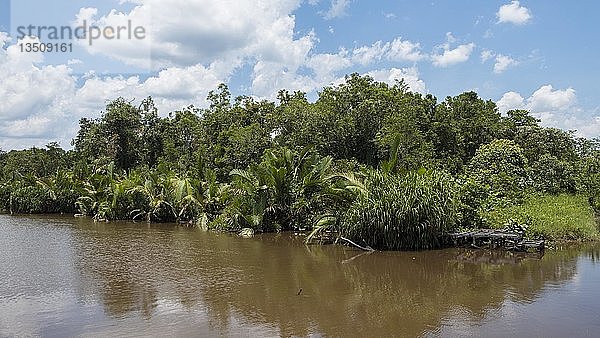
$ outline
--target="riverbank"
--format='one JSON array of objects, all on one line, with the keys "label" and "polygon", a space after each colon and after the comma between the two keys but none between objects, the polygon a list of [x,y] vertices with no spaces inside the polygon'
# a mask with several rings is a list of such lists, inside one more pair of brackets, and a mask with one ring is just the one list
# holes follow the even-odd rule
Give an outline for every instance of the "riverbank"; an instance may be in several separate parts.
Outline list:
[{"label": "riverbank", "polygon": [[564,194],[556,195],[544,195],[537,194],[526,197],[522,204],[514,205],[503,208],[498,208],[482,214],[485,219],[493,228],[501,228],[510,221],[527,226],[526,236],[532,238],[544,238],[551,241],[595,241],[600,239],[599,226],[596,215],[585,196]]},{"label": "riverbank", "polygon": [[[532,239],[546,239],[546,248],[557,248],[569,243],[596,242],[600,241],[599,226],[596,215],[585,196],[564,194],[556,195],[535,194],[528,197],[520,204],[512,205],[482,213],[485,224],[494,229],[503,229],[509,224],[526,226],[525,238]],[[250,228],[245,228],[242,232],[238,230],[218,229],[211,229],[202,226],[202,220],[194,222],[182,222],[174,224],[184,227],[199,227],[212,232],[237,234],[243,237],[252,237],[255,232]],[[62,214],[40,214],[30,215],[26,214],[14,215],[42,219],[46,217],[55,218],[59,217],[65,220],[72,218],[80,218],[84,221],[93,219],[95,223],[115,222],[111,221],[94,219],[93,217],[64,213]],[[329,231],[325,235],[325,243],[333,243],[340,234]],[[301,233],[303,237],[310,237],[312,231],[287,230],[283,232]],[[139,220],[137,221],[129,221],[133,224],[147,225],[147,221]],[[360,245],[352,244],[360,249],[362,244],[370,248],[366,241],[359,241]],[[323,243],[316,237],[310,243]],[[339,243],[349,243],[342,239]],[[433,244],[432,249],[437,248]]]},{"label": "riverbank", "polygon": [[101,220],[190,223],[216,231],[239,231],[248,227],[257,232],[280,232],[298,229],[335,232],[357,244],[379,250],[426,250],[440,247],[439,236],[465,229],[528,225],[527,236],[559,240],[588,240],[599,236],[587,200],[597,213],[600,209],[600,142],[576,137],[574,133],[542,126],[528,111],[509,111],[501,116],[495,104],[470,91],[441,101],[432,96],[410,92],[400,83],[392,86],[353,73],[342,83],[324,89],[314,103],[303,94],[281,91],[277,102],[257,101],[248,97],[232,98],[227,86],[220,86],[208,96],[209,107],[203,110],[190,106],[182,111],[160,113],[150,97],[138,104],[121,98],[110,102],[95,120],[83,119],[70,151],[53,143],[41,148],[0,152],[0,208],[15,213],[77,213]]}]

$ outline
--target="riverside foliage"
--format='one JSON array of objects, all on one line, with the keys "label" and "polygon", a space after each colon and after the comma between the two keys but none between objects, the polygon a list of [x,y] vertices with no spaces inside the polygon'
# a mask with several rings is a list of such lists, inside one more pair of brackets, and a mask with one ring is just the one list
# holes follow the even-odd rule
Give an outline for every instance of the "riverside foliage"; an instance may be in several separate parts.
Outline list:
[{"label": "riverside foliage", "polygon": [[[80,119],[80,129],[68,152],[54,143],[45,147],[0,153],[0,208],[9,213],[77,213],[103,220],[125,219],[152,222],[179,222],[210,229],[229,231],[251,228],[257,231],[313,230],[313,235],[330,230],[354,241],[379,249],[419,249],[436,247],[439,235],[456,229],[495,226],[542,217],[539,213],[527,213],[527,206],[538,197],[546,201],[579,203],[580,210],[600,210],[600,151],[597,140],[577,138],[573,132],[544,127],[526,111],[511,111],[502,117],[493,101],[480,99],[475,92],[467,92],[440,102],[433,96],[410,92],[401,81],[392,86],[353,73],[341,85],[324,88],[315,102],[309,102],[304,93],[281,90],[275,103],[243,96],[232,99],[226,86],[222,85],[208,95],[209,107],[202,110],[193,106],[161,116],[151,97],[137,103],[120,98],[110,102],[97,119]],[[557,232],[537,225],[531,235],[551,234],[550,238],[593,237],[597,232],[586,218],[584,231]],[[512,210],[519,210],[519,218],[514,219]],[[547,196],[559,195],[564,196],[554,200]],[[557,208],[545,208],[547,215]]]}]

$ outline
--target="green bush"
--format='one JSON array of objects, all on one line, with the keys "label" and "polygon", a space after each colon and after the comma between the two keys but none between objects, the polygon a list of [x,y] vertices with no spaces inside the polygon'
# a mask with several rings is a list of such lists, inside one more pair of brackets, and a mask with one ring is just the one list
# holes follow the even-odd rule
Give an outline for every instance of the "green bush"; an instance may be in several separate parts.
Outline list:
[{"label": "green bush", "polygon": [[462,228],[478,228],[482,226],[483,222],[481,215],[482,211],[490,202],[490,191],[489,187],[478,183],[473,179],[468,177],[461,177],[458,181],[460,189],[459,197],[460,203],[459,223]]},{"label": "green bush", "polygon": [[527,160],[523,154],[523,150],[514,142],[510,140],[499,139],[480,147],[476,152],[467,169],[467,173],[473,180],[479,184],[490,187],[492,194],[498,197],[517,197],[521,196],[524,189],[527,185],[527,174],[526,172]]},{"label": "green bush", "polygon": [[541,156],[538,160],[532,163],[530,170],[530,176],[535,190],[543,193],[556,194],[564,192],[575,193],[577,189],[577,173],[573,164],[567,161],[562,161],[554,156],[545,154]]},{"label": "green bush", "polygon": [[596,155],[597,156],[590,156],[581,160],[579,165],[581,167],[579,171],[582,191],[588,196],[590,205],[593,207],[596,213],[600,213],[600,157]]},{"label": "green bush", "polygon": [[452,230],[456,227],[458,218],[458,210],[457,187],[455,181],[448,175],[435,171],[423,171],[409,173],[404,176],[397,176],[377,171],[369,171],[365,184],[367,191],[359,196],[342,217],[340,227],[341,235],[358,243],[364,243],[376,249],[387,250],[412,250],[433,248],[438,246],[439,235]]}]

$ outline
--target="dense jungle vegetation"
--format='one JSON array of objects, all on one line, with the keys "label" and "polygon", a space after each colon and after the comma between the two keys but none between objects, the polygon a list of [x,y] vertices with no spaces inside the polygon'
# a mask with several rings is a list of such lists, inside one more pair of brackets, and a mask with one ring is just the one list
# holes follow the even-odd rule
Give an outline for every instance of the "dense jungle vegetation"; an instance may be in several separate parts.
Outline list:
[{"label": "dense jungle vegetation", "polygon": [[304,93],[280,91],[276,102],[260,101],[245,96],[232,98],[225,84],[209,94],[210,107],[202,109],[191,106],[161,118],[151,97],[137,104],[120,98],[109,103],[98,119],[82,119],[71,150],[65,151],[56,144],[20,151],[0,152],[0,209],[12,213],[79,213],[102,221],[121,219],[154,222],[178,222],[213,230],[234,231],[249,227],[257,231],[329,230],[377,249],[420,249],[438,246],[438,235],[461,228],[502,227],[510,223],[528,226],[528,236],[544,236],[549,239],[594,239],[598,233],[594,212],[600,210],[600,150],[598,141],[575,137],[574,132],[545,127],[525,110],[510,111],[502,117],[493,101],[480,99],[473,91],[439,101],[433,96],[410,92],[401,81],[392,87],[353,73],[341,85],[324,88],[315,102],[309,102]]}]

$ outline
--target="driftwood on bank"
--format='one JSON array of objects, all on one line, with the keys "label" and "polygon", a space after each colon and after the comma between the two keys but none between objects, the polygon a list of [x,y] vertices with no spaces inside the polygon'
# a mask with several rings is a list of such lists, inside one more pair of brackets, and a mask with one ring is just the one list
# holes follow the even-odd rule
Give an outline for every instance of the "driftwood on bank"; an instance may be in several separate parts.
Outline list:
[{"label": "driftwood on bank", "polygon": [[352,241],[344,237],[339,237],[339,239],[344,241],[349,244],[360,249],[364,251],[375,251],[374,249],[369,246],[368,245],[363,247]]},{"label": "driftwood on bank", "polygon": [[362,246],[351,240],[347,238],[340,236],[338,232],[332,231],[324,231],[309,239],[306,243],[309,244],[336,244],[341,241],[349,245],[357,248],[364,251],[371,252],[376,251],[368,245]]},{"label": "driftwood on bank", "polygon": [[478,230],[447,234],[446,241],[453,246],[458,247],[489,248],[487,249],[502,249],[512,251],[522,251],[520,252],[534,251],[543,252],[545,248],[545,240],[535,240],[523,239],[524,231],[517,231],[510,229],[495,230],[493,229],[480,229]]}]

